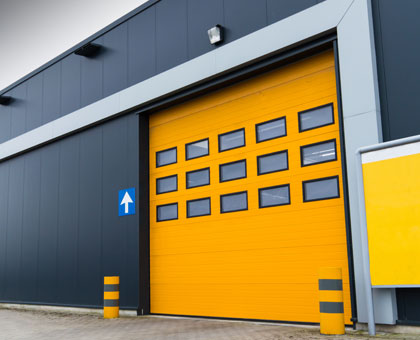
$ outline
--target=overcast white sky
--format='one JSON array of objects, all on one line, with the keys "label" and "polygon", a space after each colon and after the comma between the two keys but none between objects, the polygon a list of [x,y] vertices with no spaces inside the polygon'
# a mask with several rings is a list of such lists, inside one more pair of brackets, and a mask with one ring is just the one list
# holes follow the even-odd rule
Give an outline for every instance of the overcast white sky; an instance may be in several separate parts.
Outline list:
[{"label": "overcast white sky", "polygon": [[148,0],[0,0],[0,90],[4,88],[52,59],[142,4]]}]

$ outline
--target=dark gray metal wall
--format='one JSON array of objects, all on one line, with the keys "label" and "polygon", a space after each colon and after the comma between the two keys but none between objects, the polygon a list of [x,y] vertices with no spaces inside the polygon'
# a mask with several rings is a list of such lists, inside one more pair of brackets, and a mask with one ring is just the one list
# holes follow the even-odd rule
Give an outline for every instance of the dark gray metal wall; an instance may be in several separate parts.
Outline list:
[{"label": "dark gray metal wall", "polygon": [[[420,0],[373,0],[373,12],[380,93],[383,130],[384,140],[387,141],[420,134],[420,102],[419,98],[420,90],[420,69],[419,65],[420,57],[420,45],[419,41],[420,23],[419,17],[420,9]],[[398,317],[399,323],[420,325],[420,289],[406,288],[408,289],[397,289]]]},{"label": "dark gray metal wall", "polygon": [[104,47],[102,53],[96,57],[90,59],[70,53],[53,64],[9,90],[0,92],[13,97],[15,102],[8,106],[0,106],[0,143],[35,128],[103,98],[209,51],[215,48],[208,41],[207,30],[216,24],[221,24],[226,27],[226,44],[254,31],[318,3],[324,0],[161,0],[141,12],[109,30],[93,41]]},{"label": "dark gray metal wall", "polygon": [[121,275],[121,306],[137,309],[139,286],[139,215],[118,217],[118,190],[130,187],[138,187],[139,176],[138,172],[139,136],[138,115],[131,114],[105,123],[4,162],[0,163],[0,300],[4,302],[17,302],[85,306],[101,306],[103,298],[103,275]]},{"label": "dark gray metal wall", "polygon": [[[0,301],[80,306],[102,306],[103,275],[121,275],[121,306],[148,311],[148,208],[146,203],[137,206],[139,212],[135,216],[118,217],[118,190],[135,186],[137,195],[148,196],[148,155],[147,118],[129,114],[73,135],[0,163]],[[75,48],[0,93],[14,98],[9,106],[0,106],[0,143],[8,140],[182,63],[214,49],[208,42],[207,30],[216,24],[222,24],[226,29],[225,44],[322,1],[318,0],[151,0],[148,5],[96,35],[92,41],[103,46],[102,52],[93,59],[74,55]]]},{"label": "dark gray metal wall", "polygon": [[387,141],[414,135],[420,134],[420,102],[419,98],[420,88],[420,69],[419,65],[420,55],[420,45],[418,36],[420,31],[419,15],[420,11],[420,0],[373,0],[373,8],[376,46],[380,88],[380,92],[384,139]]}]

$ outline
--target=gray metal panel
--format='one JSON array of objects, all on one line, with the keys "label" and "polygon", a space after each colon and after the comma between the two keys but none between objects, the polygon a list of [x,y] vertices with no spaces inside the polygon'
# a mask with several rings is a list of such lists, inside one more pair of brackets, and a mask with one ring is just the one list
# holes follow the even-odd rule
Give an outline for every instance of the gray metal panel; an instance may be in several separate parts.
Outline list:
[{"label": "gray metal panel", "polygon": [[[103,61],[100,53],[97,57],[93,58],[88,58],[80,56],[79,57],[81,60],[81,106],[83,107],[103,98]],[[103,38],[99,38],[94,41],[95,44],[103,45]]]},{"label": "gray metal panel", "polygon": [[78,241],[79,185],[79,135],[75,135],[60,141],[60,156],[58,208],[57,269],[57,298],[62,303],[71,304],[77,294],[77,269]]},{"label": "gray metal panel", "polygon": [[121,305],[125,307],[138,308],[139,273],[139,216],[118,217],[118,191],[129,186],[138,188],[139,169],[139,136],[138,115],[130,114],[97,126],[17,157],[0,163],[0,300],[83,306],[102,306],[103,275],[116,274],[121,276]]},{"label": "gray metal panel", "polygon": [[103,154],[102,147],[102,128],[95,128],[85,132],[80,135],[80,164],[79,201],[79,222],[78,253],[78,269],[77,273],[78,281],[78,295],[75,299],[76,303],[81,304],[90,301],[94,305],[100,305],[103,297],[101,293],[98,289],[103,283],[102,274],[102,222],[107,223],[102,217],[102,174],[103,170],[102,165]]},{"label": "gray metal panel", "polygon": [[17,87],[12,90],[13,101],[10,105],[11,109],[11,138],[15,137],[25,132],[26,105],[27,89],[27,84],[23,83]]},{"label": "gray metal panel", "polygon": [[420,76],[420,70],[418,63],[420,56],[420,46],[414,37],[420,30],[420,22],[417,17],[420,10],[420,2],[416,0],[390,1],[383,1],[373,0],[376,39],[378,54],[379,79],[381,87],[381,103],[383,111],[384,140],[392,140],[414,135],[420,134],[420,102],[417,97],[420,90],[419,80]]},{"label": "gray metal panel", "polygon": [[103,96],[107,96],[127,87],[128,83],[128,64],[127,66],[128,36],[127,23],[123,23],[104,35],[103,38],[104,52],[102,56],[104,64],[103,69],[103,90],[104,88]]},{"label": "gray metal panel", "polygon": [[7,236],[7,228],[8,210],[9,182],[9,173],[10,163],[0,163],[0,297],[4,299],[4,295],[6,286],[6,258]]},{"label": "gray metal panel", "polygon": [[22,214],[23,206],[23,192],[24,188],[23,184],[24,170],[24,158],[17,158],[10,161],[10,169],[9,182],[10,188],[8,197],[7,230],[6,261],[6,282],[5,293],[4,295],[7,300],[12,300],[19,299],[19,275],[21,263],[21,249],[22,227],[23,218]]},{"label": "gray metal panel", "polygon": [[41,186],[40,188],[41,164],[41,152],[38,150],[24,156],[25,160],[24,185],[24,192],[23,207],[22,250],[21,267],[19,279],[20,295],[21,300],[32,302],[37,301],[37,274],[39,230],[40,224],[39,215],[40,201],[39,201]]},{"label": "gray metal panel", "polygon": [[158,73],[162,72],[188,60],[187,35],[187,0],[164,0],[159,2],[155,5],[156,9],[156,36],[157,70]]},{"label": "gray metal panel", "polygon": [[[10,114],[10,107],[0,107],[0,143],[51,121],[112,94],[216,48],[210,44],[206,33],[208,29],[218,23],[226,27],[225,44],[261,28],[273,22],[312,5],[320,0],[281,1],[267,0],[216,0],[211,2],[204,0],[162,0],[157,2],[151,1],[152,6],[132,17],[128,17],[100,36],[96,35],[93,42],[104,46],[102,52],[92,58],[88,58],[74,55],[74,49],[69,50],[67,56],[60,56],[55,63],[49,63],[42,72],[28,79],[19,86],[28,86],[28,101],[18,102],[11,105],[18,114]],[[27,114],[23,114],[23,104],[26,104]],[[39,116],[42,107],[42,123]]]},{"label": "gray metal panel", "polygon": [[72,54],[65,58],[61,62],[61,107],[60,116],[62,116],[78,109],[81,107],[81,91],[80,87],[81,79],[81,58],[74,54]]},{"label": "gray metal panel", "polygon": [[54,303],[57,299],[56,289],[57,285],[57,246],[58,230],[57,226],[58,220],[58,204],[59,182],[59,152],[60,146],[58,142],[41,148],[41,176],[40,211],[39,246],[38,279],[37,285],[38,287],[38,300],[47,303]]},{"label": "gray metal panel", "polygon": [[32,78],[27,81],[27,86],[26,121],[26,126],[25,130],[28,131],[33,129],[42,125],[43,103],[43,74],[38,74]]},{"label": "gray metal panel", "polygon": [[155,27],[155,22],[156,18],[155,7],[152,7],[140,13],[128,21],[128,86],[135,84],[156,74],[156,29],[150,29]]},{"label": "gray metal panel", "polygon": [[60,63],[56,63],[49,68],[43,73],[43,112],[42,123],[44,124],[60,117],[60,111],[61,107],[60,103],[61,95],[60,97],[61,79],[61,67]]},{"label": "gray metal panel", "polygon": [[226,30],[226,34],[225,41],[228,43],[250,33],[262,28],[267,25],[267,3],[263,0],[224,0],[224,14]]},{"label": "gray metal panel", "polygon": [[212,1],[204,0],[188,0],[188,55],[190,59],[210,51],[216,48],[215,46],[210,44],[207,33],[208,29],[218,24],[224,25],[224,20],[223,15],[224,11],[223,6],[223,0],[216,0]]},{"label": "gray metal panel", "polygon": [[270,24],[283,19],[305,9],[317,4],[319,0],[298,0],[300,1],[292,0],[267,0],[267,5],[268,23]]},{"label": "gray metal panel", "polygon": [[[144,175],[143,174],[139,174],[139,116],[134,114],[126,117],[127,131],[127,143],[126,147],[128,156],[127,161],[127,183],[129,187],[136,187],[136,214],[127,216],[126,233],[125,235],[127,247],[126,263],[127,271],[131,268],[139,268],[139,225],[140,213],[139,209],[141,197],[139,195],[139,177]],[[123,288],[126,288],[121,291],[121,304],[135,306],[137,305],[139,290],[139,283],[138,279],[126,279],[121,282]],[[148,163],[148,160],[141,159],[140,161]],[[132,275],[138,275],[137,269]],[[148,148],[148,145],[142,145],[143,148]],[[126,278],[130,275],[126,274]]]},{"label": "gray metal panel", "polygon": [[121,264],[120,259],[127,260],[127,219],[118,216],[118,191],[122,189],[134,186],[134,184],[128,183],[127,175],[128,171],[127,129],[128,127],[126,119],[118,119],[110,122],[103,127],[103,181],[102,185],[103,205],[103,211],[102,213],[103,219],[108,222],[103,224],[102,231],[103,253],[102,252],[103,268],[103,272],[105,276],[120,276],[121,292],[120,298],[122,305],[126,303],[127,297],[123,292],[127,279],[127,267]]}]

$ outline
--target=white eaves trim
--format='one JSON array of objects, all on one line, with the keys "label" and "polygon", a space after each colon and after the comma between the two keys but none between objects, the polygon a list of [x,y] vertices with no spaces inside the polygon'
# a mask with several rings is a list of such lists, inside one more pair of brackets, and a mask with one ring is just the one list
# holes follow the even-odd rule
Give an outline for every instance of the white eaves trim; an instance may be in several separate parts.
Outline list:
[{"label": "white eaves trim", "polygon": [[379,150],[372,151],[361,154],[362,164],[365,164],[375,162],[392,159],[407,156],[416,155],[420,155],[420,141],[415,143],[411,143],[387,148]]}]

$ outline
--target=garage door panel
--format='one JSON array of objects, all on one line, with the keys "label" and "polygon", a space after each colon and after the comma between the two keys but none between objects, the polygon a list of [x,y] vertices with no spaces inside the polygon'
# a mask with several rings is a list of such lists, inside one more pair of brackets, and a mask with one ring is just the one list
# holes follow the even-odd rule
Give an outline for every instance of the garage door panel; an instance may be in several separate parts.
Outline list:
[{"label": "garage door panel", "polygon": [[[274,173],[257,176],[257,157],[246,157],[228,158],[225,162],[224,160],[219,164],[223,164],[245,159],[247,168],[247,178],[226,182],[219,183],[219,165],[213,165],[207,164],[210,168],[210,186],[203,186],[186,190],[185,171],[181,168],[178,172],[174,171],[170,171],[157,175],[151,176],[151,201],[169,200],[173,197],[191,196],[197,193],[215,193],[216,189],[218,194],[224,194],[234,190],[240,191],[247,188],[251,194],[255,194],[255,190],[267,186],[281,184],[285,182],[296,188],[294,197],[295,204],[302,201],[297,198],[302,196],[302,193],[298,191],[301,186],[302,181],[319,178],[335,176],[341,168],[341,162],[337,161],[309,166],[304,169],[300,169],[300,155],[297,155],[289,157],[289,168],[294,167],[299,167],[299,171],[294,171],[286,170]],[[156,179],[166,177],[174,174],[178,174],[178,190],[175,192],[171,192],[164,194],[156,194]],[[188,171],[202,169],[203,164],[195,169],[189,169]],[[300,153],[299,147],[293,152]],[[281,151],[277,149],[271,152]],[[260,155],[265,155],[265,152]]]},{"label": "garage door panel", "polygon": [[[317,285],[319,267],[336,266],[343,269],[346,322],[351,321],[346,232],[342,180],[341,151],[336,94],[335,71],[333,52],[326,52],[209,94],[150,116],[150,241],[151,312],[156,313],[309,322],[319,322],[319,309]],[[301,132],[299,128],[299,112],[327,104],[332,104],[334,121],[329,125]],[[257,143],[255,125],[285,116],[287,135]],[[219,135],[244,128],[246,145],[219,153]],[[219,166],[241,160],[246,162],[246,177],[227,181],[221,181]],[[191,218],[187,216],[187,202],[210,197],[211,215]],[[186,161],[185,144],[204,139],[209,140],[209,155]],[[186,173],[209,167],[211,181],[208,185],[187,189]],[[238,209],[246,210],[222,213],[221,196],[246,191],[247,203],[243,205],[232,196]],[[177,163],[156,168],[156,152],[177,146]],[[156,193],[156,179],[177,175],[177,191],[160,194]],[[157,207],[173,203],[178,203],[177,219],[157,222]],[[270,159],[264,158],[269,169],[282,170],[264,174],[258,174],[258,156],[267,155],[287,150],[287,170],[284,161],[284,156]],[[308,191],[307,199],[333,197],[325,200],[304,202],[303,182],[330,177],[338,178],[332,181],[305,185]],[[307,146],[305,156],[308,166],[302,166],[301,146]],[[269,204],[282,204],[262,208],[262,198]],[[331,144],[315,144],[335,140],[335,151]],[[283,185],[282,189],[259,190]],[[240,177],[243,172],[231,172]]]},{"label": "garage door panel", "polygon": [[[239,106],[235,102],[230,105],[225,105],[215,108],[199,112],[178,121],[174,121],[171,125],[174,125],[173,129],[163,125],[156,129],[159,134],[164,134],[167,138],[177,142],[184,141],[186,135],[188,135],[188,142],[200,139],[201,134],[208,135],[212,138],[217,136],[214,131],[222,133],[235,130],[245,126],[251,127],[256,123],[261,122],[288,115],[293,115],[308,108],[313,108],[329,102],[334,99],[326,94],[331,92],[331,89],[325,89],[321,98],[314,93],[312,97],[307,97],[303,94],[298,95],[294,98],[283,94],[274,96],[276,99],[285,97],[292,103],[299,99],[301,105],[273,106],[264,107],[244,105],[244,107],[232,109],[231,106]],[[163,139],[152,150],[169,148],[170,144],[165,144]],[[257,122],[253,119],[245,120],[242,118],[257,113],[259,118]],[[297,123],[292,120],[289,127],[291,131],[298,131]],[[197,125],[198,122],[203,125],[194,129],[193,136],[189,127]],[[154,134],[155,129],[150,129],[150,135]],[[263,101],[262,96],[258,96],[259,101]],[[225,127],[220,131],[221,123]],[[227,118],[225,112],[230,112]],[[251,101],[255,101],[255,98],[250,98]]]},{"label": "garage door panel", "polygon": [[[299,218],[304,213],[292,211],[289,215],[283,212],[280,223],[275,219],[279,214],[259,215],[257,214],[253,217],[249,217],[246,225],[241,221],[235,218],[226,221],[226,219],[216,219],[211,216],[207,216],[194,223],[183,223],[182,227],[178,228],[171,228],[171,225],[178,225],[178,221],[167,221],[167,227],[162,227],[156,228],[151,236],[151,241],[155,245],[154,249],[159,252],[179,247],[185,250],[194,245],[204,246],[205,243],[209,243],[209,247],[213,246],[212,242],[217,242],[221,245],[225,242],[228,244],[234,240],[235,244],[239,246],[241,239],[249,241],[258,246],[263,247],[267,245],[264,237],[273,238],[278,234],[282,239],[287,241],[296,239],[304,242],[306,236],[314,240],[323,239],[327,242],[327,237],[333,236],[345,243],[344,219],[341,215],[334,216],[334,211],[338,209],[335,205],[324,209],[325,216],[321,214],[319,209],[313,210],[313,214],[306,214],[305,219]],[[190,239],[195,241],[192,245],[186,244]],[[313,219],[322,219],[322,222],[314,222]],[[169,238],[171,244],[166,244]],[[262,238],[261,242],[256,241]],[[229,228],[225,227],[229,224]],[[289,232],[293,229],[293,233]]]},{"label": "garage door panel", "polygon": [[310,58],[306,60],[305,67],[302,69],[302,63],[297,63],[291,64],[288,68],[284,68],[278,71],[268,74],[263,78],[255,78],[253,82],[242,82],[215,92],[209,95],[200,98],[200,101],[191,101],[173,109],[169,109],[159,113],[150,123],[150,128],[152,129],[157,126],[166,124],[174,120],[179,119],[194,112],[216,106],[256,92],[262,89],[289,83],[294,80],[327,70],[332,71],[335,67],[331,54],[324,54],[314,58]]},{"label": "garage door panel", "polygon": [[[228,131],[236,128],[240,125],[254,122],[255,119],[246,118],[257,111],[262,120],[267,120],[278,115],[282,116],[288,112],[298,112],[305,107],[310,108],[316,107],[329,101],[329,99],[336,100],[331,95],[332,88],[330,86],[323,89],[311,90],[306,90],[302,92],[298,92],[291,90],[285,93],[282,88],[269,91],[273,92],[270,96],[259,94],[252,95],[230,102],[225,103],[218,106],[191,113],[182,118],[174,120],[169,124],[160,125],[149,130],[152,135],[157,131],[164,134],[172,140],[177,141],[183,139],[186,132],[190,139],[194,140],[194,136],[198,136],[209,131],[220,130],[220,124],[223,124],[224,130]],[[202,126],[197,126],[192,134],[188,127],[197,124],[198,121]],[[164,147],[164,140],[162,140],[152,147]],[[308,86],[308,82],[302,81],[299,87]],[[272,104],[269,104],[267,97],[271,98]],[[221,114],[229,111],[229,116]],[[167,125],[173,125],[176,129],[171,128]],[[281,99],[281,106],[277,99]],[[333,67],[330,72],[335,72]],[[298,100],[299,104],[295,104]]]}]

